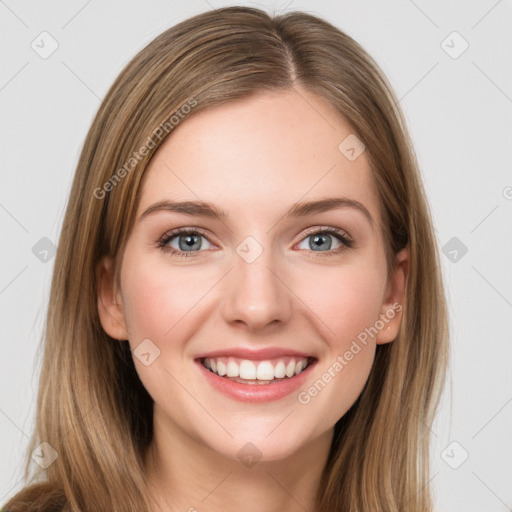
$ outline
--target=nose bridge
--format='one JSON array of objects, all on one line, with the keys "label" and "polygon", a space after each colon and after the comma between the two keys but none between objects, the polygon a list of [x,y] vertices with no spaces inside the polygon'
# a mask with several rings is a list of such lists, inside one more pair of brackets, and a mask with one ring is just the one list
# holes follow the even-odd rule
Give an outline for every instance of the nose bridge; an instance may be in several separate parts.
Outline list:
[{"label": "nose bridge", "polygon": [[275,321],[286,322],[291,314],[291,298],[280,274],[280,257],[272,250],[271,243],[265,246],[252,236],[248,236],[237,246],[233,258],[233,268],[229,278],[229,286],[224,305],[224,315],[227,322],[242,322],[252,329],[260,329]]}]

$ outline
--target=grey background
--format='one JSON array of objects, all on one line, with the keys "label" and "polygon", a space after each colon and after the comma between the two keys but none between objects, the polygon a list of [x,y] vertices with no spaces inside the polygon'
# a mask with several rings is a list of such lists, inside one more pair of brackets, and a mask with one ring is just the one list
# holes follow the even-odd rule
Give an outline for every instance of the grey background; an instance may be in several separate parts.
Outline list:
[{"label": "grey background", "polygon": [[[512,130],[511,1],[471,1],[314,1],[238,2],[264,8],[272,13],[288,10],[305,10],[324,17],[360,42],[384,69],[400,99],[416,149],[435,222],[450,305],[452,346],[449,382],[433,432],[432,479],[438,511],[512,511],[512,384],[510,335],[512,324]],[[21,460],[33,425],[38,373],[38,349],[53,268],[52,245],[57,239],[73,174],[83,140],[102,97],[127,61],[159,33],[185,18],[211,8],[237,4],[218,0],[122,2],[77,1],[40,3],[10,0],[0,1],[1,27],[1,53],[0,99],[2,103],[0,217],[2,240],[2,263],[0,269],[1,336],[2,340],[0,414],[0,499],[2,503],[21,487]],[[43,51],[40,33],[46,30],[58,43],[57,51],[43,59],[30,44]],[[457,31],[470,47],[455,59],[465,43],[451,32]],[[50,49],[50,39],[44,39],[44,49]]]}]

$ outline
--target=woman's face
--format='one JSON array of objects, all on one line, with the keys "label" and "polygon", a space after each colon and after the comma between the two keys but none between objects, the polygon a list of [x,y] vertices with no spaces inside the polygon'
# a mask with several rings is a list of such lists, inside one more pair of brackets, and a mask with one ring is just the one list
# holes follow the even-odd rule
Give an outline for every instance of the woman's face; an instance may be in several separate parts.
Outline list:
[{"label": "woman's face", "polygon": [[377,344],[391,341],[397,334],[400,318],[407,254],[400,253],[397,270],[388,280],[378,198],[366,154],[350,125],[327,104],[302,88],[286,92],[263,94],[200,112],[181,122],[153,158],[147,170],[135,222],[122,259],[119,291],[113,288],[108,258],[104,259],[100,314],[105,330],[116,339],[129,339],[139,377],[154,401],[155,431],[182,438],[233,459],[245,457],[277,461],[321,439],[330,439],[334,424],[354,403],[367,381]]}]

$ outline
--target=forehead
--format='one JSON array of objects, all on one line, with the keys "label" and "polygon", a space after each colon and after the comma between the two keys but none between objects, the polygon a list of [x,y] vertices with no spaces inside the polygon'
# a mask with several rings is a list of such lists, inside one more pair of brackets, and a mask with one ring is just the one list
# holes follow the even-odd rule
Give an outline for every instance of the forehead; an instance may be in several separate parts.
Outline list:
[{"label": "forehead", "polygon": [[359,151],[354,131],[349,122],[321,98],[303,89],[294,88],[284,92],[259,94],[195,113],[178,125],[157,152],[146,170],[138,214],[155,202],[166,200],[201,200],[215,204],[230,212],[273,210],[277,214],[297,201],[310,201],[321,197],[344,196],[362,202],[378,220],[378,199],[370,166],[364,150],[356,159],[347,157],[345,140]]}]

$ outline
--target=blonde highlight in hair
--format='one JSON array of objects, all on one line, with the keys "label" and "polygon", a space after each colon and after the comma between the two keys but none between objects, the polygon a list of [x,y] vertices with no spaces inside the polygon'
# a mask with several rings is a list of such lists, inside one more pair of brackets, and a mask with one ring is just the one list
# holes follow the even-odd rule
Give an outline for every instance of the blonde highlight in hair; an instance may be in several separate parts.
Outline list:
[{"label": "blonde highlight in hair", "polygon": [[[119,75],[105,97],[87,135],[76,170],[57,251],[44,337],[44,349],[37,406],[36,426],[24,471],[29,479],[32,450],[41,442],[47,442],[59,453],[55,463],[31,476],[31,486],[22,490],[4,506],[11,512],[60,510],[77,511],[141,512],[150,510],[144,464],[153,429],[152,400],[137,376],[127,341],[112,340],[103,330],[98,315],[97,264],[104,255],[111,255],[118,273],[126,241],[133,225],[145,170],[153,155],[172,132],[168,119],[187,104],[195,106],[179,122],[200,111],[262,92],[281,92],[299,85],[328,103],[349,121],[366,148],[380,198],[389,272],[394,268],[394,255],[408,245],[410,254],[403,319],[398,336],[392,343],[378,346],[368,382],[353,407],[337,422],[332,445],[317,497],[317,512],[366,512],[370,510],[424,512],[432,510],[429,482],[429,434],[445,375],[447,352],[447,312],[433,227],[414,152],[396,97],[376,63],[352,38],[324,20],[298,11],[272,17],[258,8],[228,7],[194,16],[165,31],[137,54]],[[160,139],[155,134],[162,125],[169,128]],[[133,156],[142,147],[149,149]]]}]

